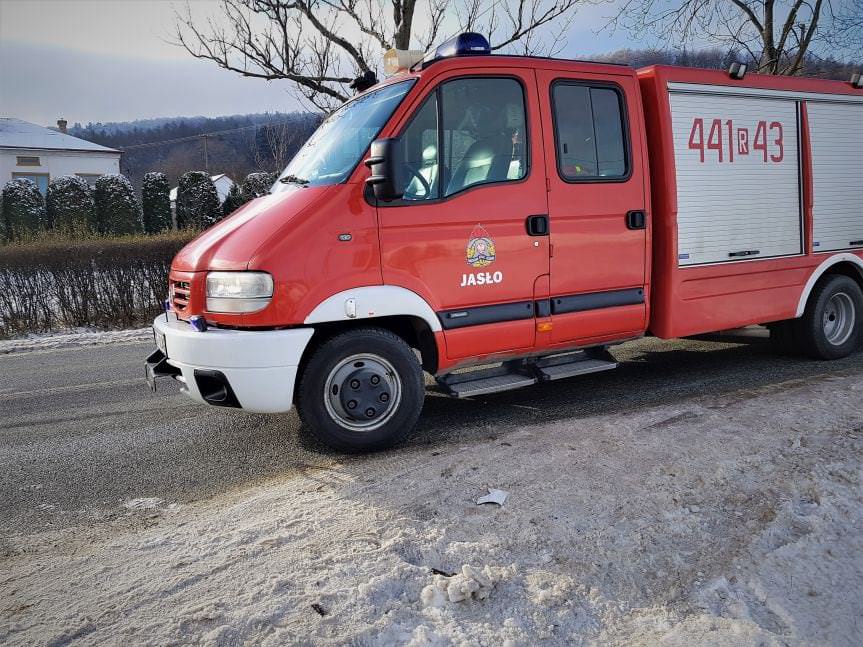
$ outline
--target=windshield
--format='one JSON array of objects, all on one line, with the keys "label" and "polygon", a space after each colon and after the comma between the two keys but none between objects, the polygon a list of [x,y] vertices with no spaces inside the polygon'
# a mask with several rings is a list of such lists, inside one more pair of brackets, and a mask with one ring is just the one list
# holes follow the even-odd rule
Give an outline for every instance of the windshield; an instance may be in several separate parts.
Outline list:
[{"label": "windshield", "polygon": [[379,133],[395,109],[415,82],[411,80],[392,84],[361,96],[345,104],[326,119],[293,158],[274,186],[273,192],[284,191],[288,185],[295,184],[315,186],[334,184],[345,181],[369,146],[371,142]]}]

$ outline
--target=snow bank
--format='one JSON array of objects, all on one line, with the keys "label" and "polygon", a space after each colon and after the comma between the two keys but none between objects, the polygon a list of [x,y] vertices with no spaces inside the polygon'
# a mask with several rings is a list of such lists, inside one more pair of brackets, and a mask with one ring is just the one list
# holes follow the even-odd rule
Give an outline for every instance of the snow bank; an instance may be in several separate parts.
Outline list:
[{"label": "snow bank", "polygon": [[28,352],[69,347],[76,347],[122,343],[131,343],[152,340],[152,327],[124,330],[103,330],[87,328],[77,328],[69,331],[29,334],[25,336],[0,341],[0,355],[9,353]]}]

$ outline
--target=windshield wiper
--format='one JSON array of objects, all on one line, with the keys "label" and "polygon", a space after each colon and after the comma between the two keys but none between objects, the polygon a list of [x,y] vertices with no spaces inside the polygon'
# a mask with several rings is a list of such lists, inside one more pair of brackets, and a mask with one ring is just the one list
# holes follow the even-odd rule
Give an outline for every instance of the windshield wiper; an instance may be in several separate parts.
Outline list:
[{"label": "windshield wiper", "polygon": [[293,175],[287,175],[280,178],[279,181],[282,183],[289,184],[287,183],[302,185],[306,185],[310,183],[310,180]]}]

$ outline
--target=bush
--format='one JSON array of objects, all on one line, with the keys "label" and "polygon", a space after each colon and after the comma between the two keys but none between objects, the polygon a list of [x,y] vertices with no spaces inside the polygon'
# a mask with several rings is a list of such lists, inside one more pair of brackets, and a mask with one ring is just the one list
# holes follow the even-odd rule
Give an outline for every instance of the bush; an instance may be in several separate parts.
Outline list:
[{"label": "bush", "polygon": [[3,234],[7,240],[19,240],[27,238],[45,227],[46,221],[45,203],[43,197],[35,183],[28,179],[18,178],[7,182],[2,191],[3,212],[2,223]]},{"label": "bush", "polygon": [[141,207],[130,182],[123,175],[104,175],[96,180],[94,191],[95,205],[95,219],[93,230],[99,234],[108,235],[120,235],[140,232],[143,228]]},{"label": "bush", "polygon": [[89,232],[90,227],[94,219],[94,212],[95,206],[91,186],[83,179],[76,176],[62,176],[51,181],[48,187],[46,197],[46,204],[47,222],[49,227],[59,232],[76,235],[84,235]]},{"label": "bush", "polygon": [[245,201],[249,201],[262,196],[268,194],[272,186],[278,178],[278,174],[265,172],[254,172],[247,175],[242,184],[241,190]]},{"label": "bush", "polygon": [[209,175],[202,171],[191,171],[183,174],[179,179],[175,211],[176,209],[177,228],[191,228],[203,229],[218,221],[222,216],[221,207],[217,191]]},{"label": "bush", "polygon": [[238,184],[234,183],[231,187],[222,206],[222,212],[224,217],[226,217],[235,211],[248,201],[244,197]]},{"label": "bush", "polygon": [[172,258],[191,238],[190,232],[171,232],[157,236],[138,236],[70,242],[52,240],[8,245],[0,248],[0,337],[18,334],[75,327],[119,328],[148,324],[161,310],[163,301],[167,294],[167,279]]},{"label": "bush", "polygon": [[171,228],[172,223],[169,193],[170,189],[167,177],[163,172],[150,172],[143,175],[142,194],[143,226],[145,233],[157,233]]}]

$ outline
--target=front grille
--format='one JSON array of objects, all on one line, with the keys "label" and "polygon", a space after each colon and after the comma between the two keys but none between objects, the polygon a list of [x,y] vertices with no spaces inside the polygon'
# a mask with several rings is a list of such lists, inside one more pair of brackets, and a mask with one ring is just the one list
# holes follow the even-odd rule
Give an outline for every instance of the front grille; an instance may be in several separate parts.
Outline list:
[{"label": "front grille", "polygon": [[179,313],[185,311],[189,304],[190,296],[191,292],[190,287],[190,283],[187,281],[183,281],[171,280],[171,294],[172,308]]}]

